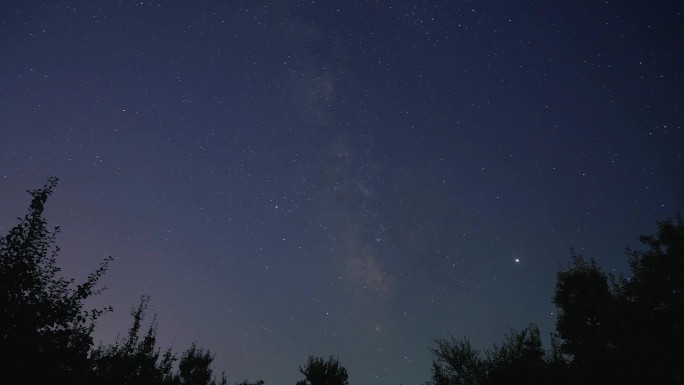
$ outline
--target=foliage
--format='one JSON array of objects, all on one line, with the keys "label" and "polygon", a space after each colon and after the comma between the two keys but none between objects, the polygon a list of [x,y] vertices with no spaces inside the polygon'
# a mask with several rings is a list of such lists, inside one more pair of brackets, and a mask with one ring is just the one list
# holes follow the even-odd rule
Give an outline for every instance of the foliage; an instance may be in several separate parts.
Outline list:
[{"label": "foliage", "polygon": [[92,345],[91,333],[99,316],[111,308],[84,310],[84,300],[101,292],[94,288],[106,270],[110,258],[106,258],[97,270],[88,277],[85,282],[75,285],[73,279],[67,280],[57,276],[61,269],[55,265],[60,248],[54,244],[60,228],[49,229],[43,216],[45,202],[53,192],[58,180],[51,177],[43,188],[29,191],[32,199],[27,215],[4,237],[0,238],[0,352],[5,369],[3,374],[8,378],[22,378],[31,373],[35,382],[47,381],[75,383],[82,383],[88,370],[87,354]]},{"label": "foliage", "polygon": [[684,375],[681,364],[684,360],[684,279],[684,223],[679,215],[676,219],[659,222],[656,234],[639,236],[639,240],[648,247],[645,251],[627,250],[632,277],[612,277],[605,273],[595,261],[572,253],[570,266],[557,272],[557,280],[553,301],[559,309],[550,351],[544,352],[538,330],[532,325],[521,332],[508,335],[503,344],[483,352],[474,349],[466,339],[437,340],[437,348],[433,350],[432,378],[426,384],[437,385],[520,383],[683,383]]},{"label": "foliage", "polygon": [[430,349],[435,357],[432,364],[432,379],[426,384],[435,385],[484,384],[486,378],[487,362],[482,356],[481,352],[473,348],[467,339],[460,339],[450,336],[450,339],[436,339],[437,349]]},{"label": "foliage", "polygon": [[551,369],[562,370],[561,362],[557,362],[555,356],[548,356],[543,349],[537,325],[531,324],[520,332],[511,331],[501,345],[494,345],[491,349],[482,351],[474,349],[467,339],[457,339],[452,336],[448,339],[436,339],[437,348],[431,349],[434,356],[432,367],[432,378],[425,384],[432,385],[469,385],[515,383],[544,384],[550,379]]},{"label": "foliage", "polygon": [[684,224],[679,216],[674,220],[659,221],[656,235],[641,235],[638,240],[649,248],[644,251],[627,250],[632,276],[611,280],[593,261],[587,262],[580,257],[573,256],[574,263],[569,270],[559,272],[554,301],[560,310],[557,321],[557,330],[562,341],[561,350],[571,358],[575,378],[579,381],[594,379],[605,381],[636,381],[666,383],[674,383],[684,381],[684,374],[680,363],[684,361],[681,347],[684,342]]},{"label": "foliage", "polygon": [[[559,309],[556,324],[556,330],[561,340],[560,349],[562,354],[572,358],[572,365],[580,377],[593,376],[604,376],[609,369],[607,363],[615,347],[612,334],[615,329],[615,296],[609,284],[608,277],[592,258],[587,262],[583,257],[572,253],[572,263],[569,269],[558,272],[556,288],[553,301]],[[582,375],[578,372],[587,372]]]},{"label": "foliage", "polygon": [[[173,371],[174,363],[179,360],[169,347],[163,354],[156,346],[157,324],[155,316],[143,337],[140,334],[149,300],[148,296],[142,296],[137,308],[132,309],[133,322],[126,337],[106,346],[102,344],[92,351],[91,357],[94,367],[92,383],[107,384],[113,384],[187,385],[217,385],[216,380],[212,374],[211,365],[215,356],[193,343],[190,348],[183,353],[178,363],[177,373]],[[226,385],[226,379],[223,375],[219,385]]]},{"label": "foliage", "polygon": [[341,365],[336,357],[331,356],[326,360],[320,357],[309,356],[307,363],[304,367],[299,367],[300,373],[304,375],[304,379],[297,382],[297,385],[348,385],[348,374],[346,369]]},{"label": "foliage", "polygon": [[[191,346],[181,357],[179,365],[178,383],[185,385],[203,385],[207,384],[215,385],[216,382],[212,374],[211,364],[215,356],[209,352],[204,350],[193,343]],[[224,374],[222,374],[220,385],[226,385],[227,381]]]},{"label": "foliage", "polygon": [[262,380],[258,380],[255,382],[250,382],[250,381],[246,379],[236,385],[264,385],[264,381]]},{"label": "foliage", "polygon": [[[436,340],[437,347],[433,349],[432,375],[427,385],[524,383],[537,384],[645,382],[650,383],[679,383],[683,382],[684,342],[684,223],[678,215],[675,220],[659,221],[656,234],[638,237],[648,248],[644,251],[627,250],[632,276],[615,278],[605,274],[595,260],[572,254],[570,265],[557,273],[557,282],[553,301],[559,309],[550,351],[544,351],[538,329],[533,323],[523,330],[506,335],[503,343],[483,351],[473,348],[468,340],[455,338]],[[95,289],[112,258],[108,258],[81,284],[58,276],[56,238],[60,228],[49,229],[43,216],[45,204],[57,184],[57,178],[50,178],[43,188],[29,191],[32,199],[28,212],[0,241],[0,349],[5,378],[28,378],[31,383],[52,382],[76,384],[227,385],[225,374],[217,381],[211,367],[215,355],[193,343],[178,359],[170,348],[162,353],[158,347],[156,315],[143,336],[141,332],[149,297],[143,295],[137,308],[132,309],[133,322],[126,337],[109,345],[93,348],[92,334],[98,318],[112,308],[84,310],[84,301],[104,289]],[[305,366],[298,369],[305,376],[296,385],[348,385],[348,373],[335,357],[323,358],[310,356]],[[245,380],[238,385],[264,385],[260,379],[254,383]]]},{"label": "foliage", "polygon": [[[94,349],[92,335],[97,320],[103,313],[112,311],[111,307],[87,311],[83,309],[85,300],[103,290],[95,288],[98,281],[105,273],[111,258],[105,258],[100,267],[81,284],[59,277],[60,268],[55,264],[60,248],[55,244],[59,228],[49,230],[43,215],[45,203],[56,187],[58,178],[50,178],[43,188],[29,191],[32,199],[27,215],[0,240],[0,354],[3,358],[3,376],[31,383],[48,383],[134,385],[218,385],[210,367],[215,356],[194,344],[182,354],[176,372],[173,365],[179,360],[170,348],[163,353],[156,347],[156,315],[145,334],[140,336],[149,297],[142,296],[139,306],[132,310],[133,322],[125,338],[107,346],[101,343]],[[252,384],[245,380],[242,385],[263,385],[263,380]],[[219,384],[227,385],[223,375]]]},{"label": "foliage", "polygon": [[538,384],[547,383],[545,376],[547,362],[545,360],[546,355],[541,342],[539,331],[536,325],[532,324],[519,332],[513,332],[505,337],[505,342],[500,346],[495,345],[492,350],[487,353],[489,383],[496,384],[510,383],[512,381],[519,383]]},{"label": "foliage", "polygon": [[684,369],[681,364],[684,360],[684,352],[681,348],[684,344],[684,223],[680,215],[674,221],[670,219],[659,222],[656,234],[639,236],[639,240],[648,247],[645,251],[627,250],[632,276],[628,279],[623,277],[616,286],[619,326],[616,336],[616,343],[623,354],[617,357],[622,365],[631,368],[628,372],[630,378],[656,383],[680,383],[684,381]]},{"label": "foliage", "polygon": [[107,346],[100,344],[90,355],[94,370],[93,374],[94,378],[92,382],[103,384],[173,384],[174,377],[172,371],[172,366],[176,358],[169,348],[163,355],[156,347],[156,317],[152,321],[145,335],[141,338],[140,333],[149,297],[143,296],[138,307],[132,310],[133,323],[124,339],[118,340]]}]

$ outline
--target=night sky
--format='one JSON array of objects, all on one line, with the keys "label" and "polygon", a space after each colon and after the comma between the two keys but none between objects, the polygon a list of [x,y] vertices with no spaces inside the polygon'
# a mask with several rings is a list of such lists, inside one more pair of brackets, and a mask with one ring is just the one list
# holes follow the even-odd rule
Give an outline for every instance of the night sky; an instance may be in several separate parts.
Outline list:
[{"label": "night sky", "polygon": [[139,1],[0,1],[0,229],[3,234],[25,213],[31,197],[24,190],[41,187],[51,175],[61,179],[45,213],[49,226],[61,225],[59,262],[64,276],[83,280],[107,255],[115,258],[101,283],[109,288],[89,304],[115,307],[99,321],[95,338],[109,343],[131,326],[130,311],[144,294],[152,296],[148,316],[158,315],[159,347],[182,353],[193,341],[215,353],[214,372],[225,371],[230,382],[263,379],[267,385],[294,384],[308,356],[338,356],[354,385],[420,384],[429,378],[432,339],[467,336],[478,348],[502,341],[505,333],[537,322],[544,337],[554,330],[555,308],[551,302],[557,270],[568,263],[571,249],[594,259],[608,272],[627,272],[625,247],[640,248],[636,236],[656,231],[656,223],[684,211],[684,3],[680,1]]}]

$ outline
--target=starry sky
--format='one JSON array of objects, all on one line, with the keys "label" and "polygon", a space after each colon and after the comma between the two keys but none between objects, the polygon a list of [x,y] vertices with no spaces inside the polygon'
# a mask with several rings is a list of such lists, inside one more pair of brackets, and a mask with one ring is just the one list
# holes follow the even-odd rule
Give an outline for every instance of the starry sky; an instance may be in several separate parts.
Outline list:
[{"label": "starry sky", "polygon": [[45,212],[49,225],[61,225],[59,263],[65,276],[83,280],[107,255],[115,258],[101,283],[109,288],[91,303],[115,308],[98,322],[95,338],[109,343],[131,326],[130,310],[143,294],[152,296],[148,315],[158,314],[159,346],[181,352],[194,341],[215,353],[214,369],[234,381],[263,379],[267,385],[294,384],[308,356],[337,356],[349,372],[351,384],[419,384],[429,379],[432,339],[467,336],[479,348],[502,341],[505,332],[536,322],[545,337],[554,329],[553,291],[556,271],[569,261],[570,249],[596,260],[607,272],[626,272],[625,247],[640,248],[636,236],[656,231],[656,222],[684,212],[684,49],[684,4],[680,1],[379,1],[194,1],[4,1],[0,3],[0,229],[4,234],[26,211],[30,198],[24,190],[41,187],[51,175],[61,178]]}]

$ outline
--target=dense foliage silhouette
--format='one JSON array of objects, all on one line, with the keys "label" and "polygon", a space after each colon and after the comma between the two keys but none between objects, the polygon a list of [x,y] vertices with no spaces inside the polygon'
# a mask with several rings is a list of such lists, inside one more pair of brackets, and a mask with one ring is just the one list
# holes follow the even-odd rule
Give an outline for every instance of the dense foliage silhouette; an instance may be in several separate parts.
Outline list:
[{"label": "dense foliage silhouette", "polygon": [[473,347],[467,339],[457,339],[452,336],[448,339],[436,339],[437,348],[431,348],[434,358],[432,365],[432,377],[428,384],[439,385],[468,384],[506,384],[515,383],[538,384],[549,384],[555,375],[565,369],[565,365],[556,348],[547,353],[543,348],[538,328],[535,324],[531,324],[520,332],[512,331],[506,336],[503,343],[484,350],[479,350]]},{"label": "dense foliage silhouette", "polygon": [[297,382],[297,385],[348,385],[348,374],[346,369],[339,362],[338,358],[331,356],[327,359],[320,357],[309,356],[307,363],[304,367],[299,367],[300,374],[304,374],[305,378]]},{"label": "dense foliage silhouette", "polygon": [[562,354],[572,358],[571,363],[574,378],[607,380],[606,376],[613,370],[611,361],[611,352],[614,348],[610,336],[616,325],[615,299],[609,283],[608,277],[592,258],[587,262],[583,257],[572,253],[572,262],[568,270],[559,271],[553,301],[559,309],[556,324],[556,331],[561,340],[560,347]]},{"label": "dense foliage silhouette", "polygon": [[643,235],[638,238],[648,248],[644,251],[627,250],[631,277],[614,277],[605,273],[595,261],[572,253],[570,266],[559,271],[553,301],[559,310],[551,348],[547,351],[543,349],[536,326],[532,325],[525,329],[507,336],[504,343],[489,350],[480,351],[473,348],[468,340],[455,338],[435,340],[437,347],[432,349],[433,356],[432,375],[426,384],[436,385],[522,383],[589,383],[684,383],[684,352],[681,348],[684,343],[684,223],[680,215],[674,220],[670,219],[657,223],[658,229],[654,235]]},{"label": "dense foliage silhouette", "polygon": [[19,378],[36,383],[43,382],[82,383],[87,376],[89,369],[88,353],[92,343],[91,335],[97,318],[108,309],[83,310],[83,303],[87,298],[100,292],[95,286],[106,270],[110,259],[106,258],[97,270],[89,276],[85,282],[75,285],[73,280],[67,280],[58,276],[61,269],[55,265],[60,248],[54,244],[60,228],[49,229],[43,216],[44,205],[57,183],[57,178],[50,178],[43,188],[29,191],[32,197],[28,214],[0,240],[0,341],[0,354],[2,358],[3,374],[6,378]]},{"label": "dense foliage silhouette", "polygon": [[[0,366],[3,377],[31,384],[44,383],[135,385],[226,385],[225,374],[217,381],[211,370],[214,355],[193,343],[179,358],[169,349],[162,353],[156,345],[156,315],[145,334],[141,336],[142,323],[149,300],[148,296],[142,296],[140,303],[132,312],[133,322],[126,337],[111,344],[94,347],[92,335],[97,320],[103,313],[112,311],[112,307],[84,310],[84,300],[100,293],[104,288],[96,289],[97,282],[105,273],[111,258],[105,258],[98,269],[81,284],[60,277],[56,261],[59,251],[55,241],[60,228],[49,229],[43,215],[45,204],[57,185],[58,178],[50,178],[43,188],[29,191],[32,198],[28,214],[0,240]],[[262,380],[252,384],[246,380],[239,385],[264,385]]]},{"label": "dense foliage silhouette", "polygon": [[[492,384],[515,383],[541,384],[608,383],[683,383],[684,341],[684,221],[679,217],[657,223],[657,233],[638,237],[646,251],[627,250],[631,276],[616,277],[606,274],[594,260],[572,253],[569,265],[558,272],[553,302],[559,309],[550,349],[543,348],[537,326],[532,324],[520,331],[510,331],[502,344],[483,350],[475,349],[467,339],[438,339],[433,350],[432,375],[425,385]],[[45,203],[56,187],[57,178],[50,178],[43,188],[28,191],[32,198],[28,212],[0,241],[0,367],[5,378],[17,378],[26,383],[53,383],[119,385],[227,385],[225,373],[217,379],[212,370],[213,354],[194,343],[178,357],[170,348],[162,352],[157,346],[157,323],[155,315],[146,331],[142,332],[149,297],[142,296],[139,305],[131,310],[133,320],[126,336],[110,344],[94,346],[92,335],[98,318],[113,309],[84,309],[84,300],[103,292],[96,284],[106,272],[111,258],[105,258],[97,269],[79,284],[59,276],[60,270],[55,263],[60,249],[55,243],[60,228],[49,229],[43,215]],[[307,363],[298,370],[304,377],[296,385],[348,385],[348,373],[335,357],[324,358],[309,356]],[[246,379],[238,385],[264,385],[263,381],[250,382]]]}]

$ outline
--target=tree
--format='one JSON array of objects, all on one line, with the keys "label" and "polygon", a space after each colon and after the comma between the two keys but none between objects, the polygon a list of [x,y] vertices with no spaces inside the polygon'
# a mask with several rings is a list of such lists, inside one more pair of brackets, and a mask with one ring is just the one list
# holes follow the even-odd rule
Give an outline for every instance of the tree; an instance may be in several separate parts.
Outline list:
[{"label": "tree", "polygon": [[502,384],[511,382],[533,384],[546,384],[550,379],[546,377],[548,371],[545,351],[542,345],[539,330],[536,325],[531,324],[520,332],[512,332],[505,336],[505,341],[501,346],[495,345],[492,350],[487,353],[488,367],[488,384]]},{"label": "tree", "polygon": [[512,331],[505,336],[504,342],[500,345],[494,345],[491,349],[482,351],[473,348],[467,339],[457,339],[453,337],[436,340],[437,348],[431,350],[434,356],[432,366],[432,377],[425,385],[474,385],[516,383],[538,384],[555,383],[563,383],[561,373],[565,366],[553,355],[548,355],[543,348],[537,325],[531,324],[520,332]]},{"label": "tree", "polygon": [[560,346],[561,352],[571,357],[575,372],[582,378],[606,375],[609,367],[608,363],[612,356],[614,348],[614,337],[613,333],[615,329],[615,296],[609,284],[608,277],[596,263],[594,259],[586,260],[581,256],[572,253],[572,263],[568,270],[562,270],[557,273],[557,282],[553,302],[559,308],[556,324],[556,330],[562,341]]},{"label": "tree", "polygon": [[88,353],[92,345],[92,334],[97,318],[112,308],[84,310],[84,301],[91,296],[100,293],[102,289],[94,289],[97,283],[107,269],[107,265],[111,258],[105,258],[98,269],[82,283],[75,285],[73,279],[68,280],[58,276],[60,269],[55,263],[60,248],[54,244],[60,228],[49,229],[43,216],[45,204],[58,182],[58,178],[50,178],[43,188],[28,191],[32,197],[28,212],[8,234],[0,239],[0,354],[3,358],[4,376],[8,378],[25,378],[30,374],[32,383],[44,382],[83,383],[89,370]]},{"label": "tree", "polygon": [[521,332],[508,335],[503,344],[482,352],[474,349],[466,339],[437,340],[437,348],[433,350],[432,377],[426,385],[524,383],[684,383],[684,370],[680,363],[684,361],[684,253],[684,223],[680,215],[674,220],[658,221],[658,229],[655,235],[642,235],[638,239],[649,248],[644,251],[627,250],[632,276],[617,279],[603,272],[594,259],[587,259],[573,252],[571,265],[557,273],[557,281],[553,301],[559,309],[556,322],[556,334],[552,335],[550,352],[544,352],[536,327],[532,324]]},{"label": "tree", "polygon": [[639,240],[648,247],[644,252],[627,249],[632,277],[622,278],[616,287],[619,310],[618,316],[621,321],[617,343],[622,351],[624,365],[630,368],[630,377],[656,383],[681,383],[684,379],[684,370],[681,365],[684,360],[684,353],[682,349],[684,345],[684,222],[679,214],[674,221],[670,219],[659,222],[655,235],[640,235]]},{"label": "tree", "polygon": [[[215,356],[211,352],[200,347],[195,342],[182,354],[179,360],[169,347],[163,354],[157,346],[156,332],[157,328],[156,315],[152,320],[145,334],[141,336],[142,325],[149,300],[149,296],[142,296],[138,307],[131,310],[133,322],[126,337],[108,345],[101,344],[92,351],[91,358],[93,366],[93,376],[90,383],[118,385],[119,384],[138,385],[227,385],[227,379],[223,373],[218,383],[213,373],[212,364]],[[264,385],[263,381],[258,381],[253,385]],[[174,373],[174,364],[178,361],[177,369]],[[251,385],[246,379],[242,384]]]},{"label": "tree", "polygon": [[473,348],[469,341],[465,338],[459,340],[452,336],[448,339],[441,339],[435,340],[438,348],[430,349],[434,356],[432,364],[432,378],[425,385],[463,385],[467,384],[472,385],[485,384],[487,376],[487,362],[479,350]]},{"label": "tree", "polygon": [[254,382],[251,382],[247,379],[244,380],[238,384],[236,385],[264,385],[264,381],[262,380],[258,380]]},{"label": "tree", "polygon": [[149,300],[148,296],[142,296],[138,307],[131,310],[133,322],[125,338],[108,345],[101,344],[93,350],[90,357],[93,367],[93,376],[92,383],[117,385],[116,384],[142,385],[147,384],[151,385],[158,384],[176,384],[172,369],[173,365],[177,358],[169,348],[163,355],[156,346],[156,332],[157,328],[156,317],[154,317],[145,335],[141,339],[140,332]]},{"label": "tree", "polygon": [[309,356],[307,363],[305,367],[299,367],[300,373],[304,375],[304,379],[297,382],[297,385],[348,385],[348,377],[347,370],[341,365],[336,357],[331,356],[326,360],[319,357]]},{"label": "tree", "polygon": [[[189,349],[182,354],[179,364],[178,383],[184,385],[216,385],[216,381],[212,374],[211,364],[215,356],[209,351],[204,350],[193,343]],[[220,384],[226,385],[227,381],[224,374],[222,376]]]},{"label": "tree", "polygon": [[681,367],[684,355],[681,348],[684,344],[684,224],[678,215],[676,221],[670,220],[659,222],[656,235],[642,235],[638,239],[649,248],[643,252],[626,249],[632,276],[610,279],[593,260],[587,261],[581,257],[573,256],[573,264],[568,270],[559,272],[554,301],[560,309],[557,320],[557,331],[561,340],[561,351],[570,358],[574,376],[579,382],[587,380],[617,382],[677,383],[684,381],[684,371]]},{"label": "tree", "polygon": [[[27,215],[0,240],[0,352],[4,377],[30,383],[108,384],[151,385],[217,385],[210,366],[215,356],[194,344],[181,357],[177,372],[173,372],[176,355],[169,349],[162,353],[156,346],[156,315],[144,336],[140,334],[149,298],[142,295],[139,307],[132,309],[133,323],[126,337],[108,346],[101,344],[93,349],[92,334],[97,320],[103,313],[112,311],[111,306],[103,309],[84,310],[84,301],[91,296],[101,293],[102,289],[96,289],[96,284],[106,271],[110,258],[105,258],[98,269],[81,284],[59,277],[60,268],[55,264],[60,248],[55,244],[59,228],[49,229],[43,216],[45,204],[57,185],[58,178],[50,178],[43,188],[29,191],[32,199]],[[225,385],[226,381],[223,375],[220,384]],[[262,380],[253,385],[264,385]]]}]

